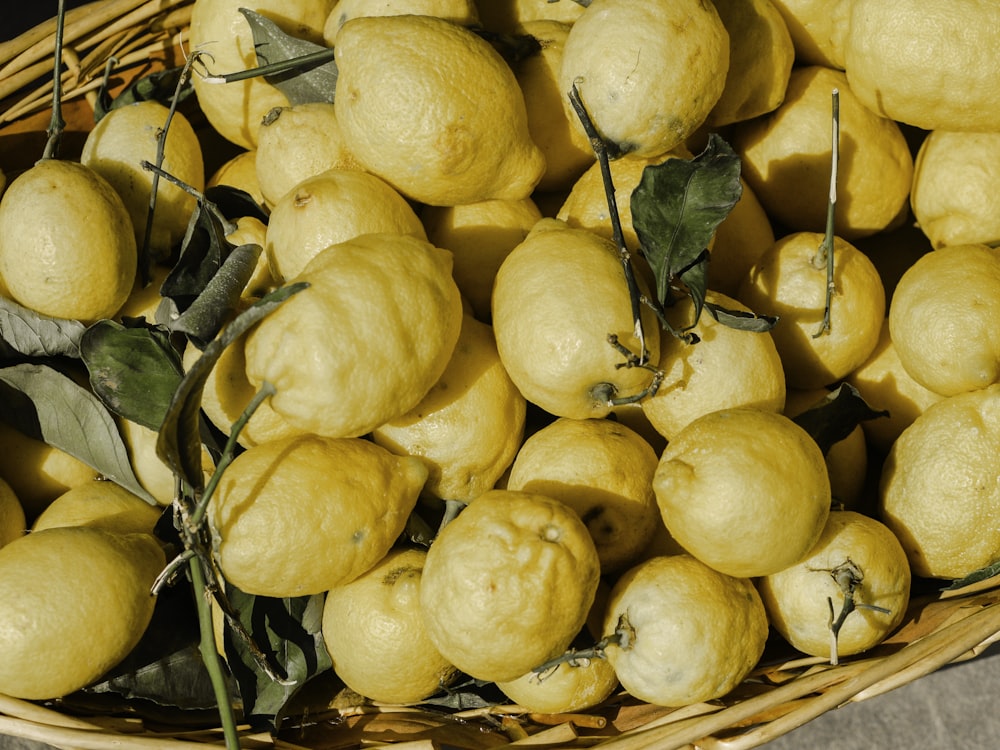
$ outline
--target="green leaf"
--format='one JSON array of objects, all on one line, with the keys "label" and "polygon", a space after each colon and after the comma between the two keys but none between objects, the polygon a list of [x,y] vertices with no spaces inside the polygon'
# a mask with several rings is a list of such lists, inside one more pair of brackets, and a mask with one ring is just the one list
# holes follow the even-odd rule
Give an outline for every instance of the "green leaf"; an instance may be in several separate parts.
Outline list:
[{"label": "green leaf", "polygon": [[248,646],[227,627],[224,639],[227,662],[237,682],[243,705],[244,718],[254,725],[264,725],[273,730],[277,729],[283,718],[283,709],[295,695],[311,678],[330,669],[333,665],[321,633],[321,627],[325,594],[292,598],[277,598],[249,595],[227,583],[226,594],[240,622],[253,639],[256,646],[284,671],[283,682],[274,681],[259,665]]},{"label": "green leaf", "polygon": [[0,338],[16,352],[29,357],[42,357],[65,356],[75,358],[80,356],[80,340],[86,328],[83,324],[75,320],[53,318],[41,315],[5,297],[0,296]]},{"label": "green leaf", "polygon": [[[258,13],[245,8],[239,8],[251,27],[257,59],[263,65],[272,65],[278,63],[289,63],[292,69],[282,72],[264,75],[265,80],[280,90],[292,105],[315,102],[333,103],[338,74],[336,65],[332,58],[332,50],[321,45],[287,34],[274,22]],[[301,59],[308,56],[320,56],[320,62],[313,58]],[[327,52],[329,59],[322,59]]]},{"label": "green leaf", "polygon": [[74,456],[104,476],[152,504],[157,502],[139,483],[132,470],[127,451],[113,416],[98,398],[65,375],[48,366],[33,364],[20,364],[0,369],[3,397],[0,401],[0,417],[22,432]]},{"label": "green leaf", "polygon": [[704,269],[698,267],[717,227],[728,215],[742,194],[739,157],[721,137],[711,133],[705,150],[691,159],[672,158],[658,165],[647,166],[631,197],[632,221],[644,253],[652,268],[656,281],[656,296],[661,304],[667,304],[670,285],[679,278],[687,285],[697,304],[699,299],[704,299]]},{"label": "green leaf", "polygon": [[226,238],[226,231],[218,216],[200,200],[192,216],[185,236],[182,241],[179,258],[160,286],[160,294],[172,302],[178,313],[183,313],[203,291],[222,265],[231,247]]},{"label": "green leaf", "polygon": [[158,434],[157,453],[172,471],[196,490],[203,489],[204,481],[201,459],[200,414],[202,394],[210,372],[226,347],[292,295],[305,288],[308,284],[298,283],[277,289],[261,298],[227,325],[220,335],[206,346],[202,354],[186,372],[174,393]]},{"label": "green leaf", "polygon": [[864,400],[857,389],[848,383],[842,383],[823,398],[820,402],[793,418],[794,422],[805,429],[814,439],[825,455],[832,445],[847,437],[862,421],[888,416],[888,411],[873,410]]},{"label": "green leaf", "polygon": [[171,400],[184,372],[180,356],[169,340],[169,334],[160,328],[138,324],[128,327],[110,320],[103,320],[91,326],[84,334],[81,343],[81,355],[89,371],[91,388],[98,397],[116,414],[155,431],[159,429]]},{"label": "green leaf", "polygon": [[954,580],[947,586],[940,590],[947,591],[960,589],[978,582],[986,580],[1000,574],[1000,559],[985,567],[973,572],[963,578]]},{"label": "green leaf", "polygon": [[[94,111],[95,121],[99,121],[111,110],[143,101],[154,101],[170,107],[177,89],[178,82],[183,72],[183,65],[154,72],[135,80],[112,99],[103,86],[99,89]],[[195,93],[190,76],[181,88],[178,104]]]},{"label": "green leaf", "polygon": [[778,323],[778,317],[761,315],[741,310],[731,310],[710,302],[705,302],[705,308],[714,319],[726,326],[731,328],[753,332],[768,332]]}]

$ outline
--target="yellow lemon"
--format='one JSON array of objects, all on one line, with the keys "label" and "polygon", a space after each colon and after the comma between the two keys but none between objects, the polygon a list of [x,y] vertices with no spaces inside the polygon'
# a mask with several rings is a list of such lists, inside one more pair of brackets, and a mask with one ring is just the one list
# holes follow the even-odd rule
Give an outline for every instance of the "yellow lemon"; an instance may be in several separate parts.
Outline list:
[{"label": "yellow lemon", "polygon": [[32,523],[32,533],[48,528],[71,526],[85,526],[103,529],[117,533],[152,533],[163,509],[158,506],[154,506],[113,482],[105,480],[92,482],[71,489],[54,500]]},{"label": "yellow lemon", "polygon": [[[646,369],[622,367],[624,356],[609,343],[608,335],[616,336],[619,343],[638,355],[642,347],[635,334],[628,291],[619,257],[612,243],[587,230],[570,228],[558,220],[544,218],[504,261],[497,274],[492,303],[492,319],[501,359],[515,383],[529,401],[556,416],[577,418],[600,417],[610,413],[614,398],[639,395],[649,386],[652,376]],[[642,310],[646,347],[654,363],[659,355],[659,324],[644,306]]]},{"label": "yellow lemon", "polygon": [[996,481],[1000,468],[1000,384],[983,389],[951,396],[927,408],[895,441],[883,466],[879,491],[880,517],[901,541],[914,574],[919,576],[950,579],[962,578],[1000,559],[1000,533],[994,520],[1000,510],[1000,490]]},{"label": "yellow lemon", "polygon": [[772,218],[794,231],[824,231],[830,190],[832,91],[839,90],[839,156],[835,228],[837,234],[849,240],[883,230],[899,220],[906,209],[913,173],[913,160],[906,140],[898,124],[871,111],[855,96],[843,72],[820,66],[806,66],[792,71],[783,104],[767,116],[737,125],[731,139],[743,162],[743,174]]},{"label": "yellow lemon", "polygon": [[[575,85],[598,132],[623,152],[642,157],[663,154],[684,142],[705,120],[723,93],[729,65],[729,37],[714,4],[693,0],[594,0],[573,24],[564,46],[559,82],[561,90],[568,93]],[[572,117],[576,117],[568,101],[564,105]]]},{"label": "yellow lemon", "polygon": [[398,549],[390,552],[370,569],[352,581],[333,588],[326,594],[321,630],[336,673],[353,691],[372,700],[385,703],[414,703],[424,700],[448,685],[457,671],[437,650],[427,635],[420,605],[421,581],[426,552],[418,549]]},{"label": "yellow lemon", "polygon": [[743,280],[753,265],[774,242],[776,238],[770,219],[750,186],[741,178],[742,193],[730,212],[717,228],[712,241],[707,284],[709,288],[731,297],[735,297]]},{"label": "yellow lemon", "polygon": [[[874,518],[851,511],[832,511],[821,536],[805,559],[783,570],[759,579],[758,588],[772,625],[795,649],[814,656],[830,656],[834,663],[842,656],[858,654],[877,645],[902,623],[909,600],[911,575],[906,555],[899,541],[889,528]],[[831,614],[836,621],[844,610],[844,602],[850,596],[856,608],[844,617],[833,643]]]},{"label": "yellow lemon", "polygon": [[318,594],[354,579],[384,557],[402,531],[428,473],[418,458],[396,456],[367,440],[300,435],[259,445],[242,452],[224,472],[208,508],[220,568],[227,580],[246,593],[278,597]]},{"label": "yellow lemon", "polygon": [[540,673],[532,671],[516,679],[497,683],[498,688],[517,705],[532,712],[551,714],[580,712],[598,706],[611,696],[619,684],[614,669],[608,660],[600,658],[587,658],[572,664],[562,663],[551,669]]},{"label": "yellow lemon", "polygon": [[995,131],[1000,97],[1000,66],[993,52],[1000,37],[1000,6],[979,0],[864,0],[851,2],[844,56],[848,80],[862,103],[871,110],[889,118],[927,130],[970,130],[990,132]]},{"label": "yellow lemon", "polygon": [[303,180],[286,193],[272,209],[266,231],[265,249],[272,274],[277,280],[287,280],[297,276],[317,253],[329,246],[364,234],[393,233],[427,239],[423,225],[407,201],[387,183],[380,178],[368,173],[349,169],[331,169]]},{"label": "yellow lemon", "polygon": [[769,0],[784,18],[793,42],[796,58],[800,63],[808,65],[819,65],[843,70],[847,34],[852,0]]},{"label": "yellow lemon", "polygon": [[7,188],[0,203],[0,272],[11,298],[28,308],[45,315],[91,322],[114,315],[130,294],[136,274],[137,252],[132,223],[123,200],[109,183],[95,171],[78,163],[45,158],[14,179]]},{"label": "yellow lemon", "polygon": [[[120,432],[129,456],[130,465],[141,486],[162,506],[172,504],[177,490],[176,478],[172,471],[157,453],[158,432],[127,419],[121,418],[118,422]],[[202,465],[206,482],[214,470],[215,465],[210,453],[203,446],[202,453]],[[231,424],[226,426],[227,432]]]},{"label": "yellow lemon", "polygon": [[520,32],[525,25],[537,21],[554,21],[571,25],[584,11],[585,5],[574,0],[553,2],[533,0],[476,0],[482,26],[489,31],[507,34]]},{"label": "yellow lemon", "polygon": [[1000,333],[994,325],[1000,312],[1000,250],[976,244],[944,247],[922,256],[903,274],[896,287],[889,309],[890,334],[903,367],[921,385],[942,395],[951,395],[988,386],[1000,379]]},{"label": "yellow lemon", "polygon": [[461,328],[462,304],[459,291],[451,276],[451,254],[417,238],[395,234],[370,234],[331,246],[312,259],[294,280],[310,284],[262,321],[249,333],[245,348],[247,378],[255,388],[267,381],[277,389],[270,406],[295,428],[335,437],[363,435],[412,409],[441,377],[453,352]]},{"label": "yellow lemon", "polygon": [[651,558],[623,574],[612,589],[604,622],[605,634],[622,633],[620,642],[608,646],[606,652],[622,686],[637,699],[656,705],[682,706],[723,697],[738,685],[756,665],[762,655],[768,632],[767,618],[760,598],[751,581],[722,574],[686,554]]},{"label": "yellow lemon", "polygon": [[491,199],[517,199],[529,196],[545,170],[545,159],[529,135],[524,100],[515,76],[498,52],[475,32],[437,17],[409,15],[378,18],[355,17],[340,28],[335,48],[338,71],[336,113],[347,147],[367,169],[385,179],[406,197],[433,205],[453,205]]},{"label": "yellow lemon", "polygon": [[[692,345],[672,336],[663,336],[658,366],[664,377],[655,395],[640,402],[644,412],[655,429],[669,441],[688,424],[700,416],[720,409],[744,406],[779,412],[785,404],[785,378],[777,348],[770,333],[738,330],[717,321],[708,309],[703,309],[697,324],[692,330],[701,340]],[[694,305],[690,298],[684,298],[667,310],[667,320],[677,329],[691,325]],[[746,312],[746,306],[721,294],[709,292],[705,299],[728,310]]]},{"label": "yellow lemon", "polygon": [[799,561],[817,541],[830,511],[831,489],[823,454],[808,433],[783,414],[748,408],[718,410],[695,420],[674,437],[662,455],[652,483],[666,528],[685,550],[713,568],[737,577],[754,577],[773,573]]},{"label": "yellow lemon", "polygon": [[[137,245],[142,248],[147,231],[154,174],[141,166],[142,160],[157,164],[161,135],[171,112],[162,104],[150,100],[112,109],[98,121],[85,140],[79,161],[105,178],[122,198],[128,210],[135,233]],[[157,178],[157,188],[148,247],[154,258],[166,258],[184,237],[197,202],[195,197],[163,178]],[[205,170],[201,144],[190,122],[182,112],[174,112],[170,120],[163,146],[161,169],[199,191],[205,187]]]},{"label": "yellow lemon", "polygon": [[1000,169],[997,165],[997,158],[1000,154],[1000,133],[951,132],[938,130],[928,134],[920,146],[916,160],[910,201],[916,221],[936,249],[945,245],[981,244],[996,245],[1000,242],[1000,205],[996,196],[1000,193]]},{"label": "yellow lemon", "polygon": [[737,298],[756,313],[778,316],[779,320],[771,332],[784,367],[787,386],[797,388],[816,388],[831,384],[846,376],[865,361],[876,346],[885,312],[885,296],[880,277],[872,262],[852,244],[839,237],[833,237],[834,291],[830,301],[829,329],[817,336],[823,320],[827,288],[827,266],[817,253],[825,237],[820,233],[800,232],[786,235],[777,241],[758,260],[740,287]]},{"label": "yellow lemon", "polygon": [[249,194],[258,204],[263,205],[265,201],[259,182],[256,169],[256,150],[244,150],[224,161],[209,177],[206,182],[206,187],[225,185],[239,189]]},{"label": "yellow lemon", "polygon": [[446,659],[473,678],[492,681],[513,680],[565,651],[585,623],[599,581],[599,564],[595,547],[582,521],[571,509],[556,500],[533,493],[493,489],[475,499],[439,533],[428,552],[421,581],[420,603],[429,637]]},{"label": "yellow lemon", "polygon": [[660,520],[651,482],[657,466],[657,454],[637,432],[611,419],[577,419],[559,418],[535,432],[524,441],[511,467],[506,487],[510,490],[522,490],[547,496],[563,502],[580,516],[594,542],[603,573],[620,570],[633,563],[650,540]]},{"label": "yellow lemon", "polygon": [[88,527],[64,527],[35,532],[0,548],[0,647],[5,655],[0,664],[0,693],[28,700],[56,699],[87,686],[125,658],[143,635],[152,617],[155,600],[149,589],[166,562],[160,544],[149,534],[117,534]]},{"label": "yellow lemon", "polygon": [[466,26],[476,25],[479,20],[478,9],[473,0],[383,0],[377,4],[364,0],[339,0],[334,6],[327,19],[324,29],[324,39],[329,46],[333,47],[338,32],[346,21],[359,17],[375,17],[405,15],[424,15],[438,17],[456,24]]},{"label": "yellow lemon", "polygon": [[6,481],[0,479],[0,548],[24,535],[26,528],[26,520],[23,508],[13,489]]},{"label": "yellow lemon", "polygon": [[420,214],[429,241],[436,246],[452,252],[454,261],[452,274],[459,288],[478,319],[487,322],[491,319],[491,302],[493,286],[497,270],[510,251],[524,240],[532,228],[542,217],[541,210],[530,197],[518,200],[493,200],[447,207],[426,206]]}]

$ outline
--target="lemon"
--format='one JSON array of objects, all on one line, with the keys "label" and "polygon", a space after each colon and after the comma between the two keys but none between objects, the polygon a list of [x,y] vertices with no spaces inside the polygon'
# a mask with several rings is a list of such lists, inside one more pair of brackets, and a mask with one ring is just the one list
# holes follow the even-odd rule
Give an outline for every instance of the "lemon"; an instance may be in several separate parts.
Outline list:
[{"label": "lemon", "polygon": [[396,456],[369,441],[358,438],[327,438],[307,434],[261,444],[243,451],[224,472],[208,508],[219,566],[227,581],[246,593],[278,597],[300,596],[320,593],[355,579],[385,556],[403,529],[428,473],[420,459]]},{"label": "lemon", "polygon": [[560,418],[533,433],[524,441],[511,467],[506,486],[508,490],[520,490],[544,495],[563,502],[579,515],[593,539],[603,573],[621,570],[634,562],[652,537],[660,520],[651,482],[657,466],[657,454],[637,432],[611,419],[576,419]]},{"label": "lemon", "polygon": [[502,693],[519,706],[531,712],[551,714],[580,712],[598,706],[611,696],[619,684],[614,669],[606,658],[582,659],[573,665],[562,663],[551,669],[541,673],[532,671],[516,679],[496,684]]},{"label": "lemon", "polygon": [[[694,0],[594,0],[574,23],[564,46],[559,82],[562,92],[569,92],[575,86],[598,132],[623,152],[645,157],[663,154],[681,144],[704,122],[724,91],[729,64],[729,36],[713,4]],[[564,105],[573,118],[573,111],[568,101]]]},{"label": "lemon", "polygon": [[0,478],[0,548],[24,535],[26,528],[26,518],[20,502],[11,486],[5,481]]},{"label": "lemon", "polygon": [[295,428],[335,437],[363,435],[414,408],[440,378],[452,354],[460,332],[462,313],[461,295],[451,276],[451,254],[416,238],[395,234],[372,234],[334,245],[319,253],[295,279],[311,284],[258,324],[247,337],[245,349],[247,378],[256,388],[266,380],[278,390],[271,398],[271,407]]},{"label": "lemon", "polygon": [[557,191],[568,190],[584,171],[596,161],[593,147],[583,132],[570,121],[569,114],[562,104],[567,94],[560,88],[559,75],[565,42],[571,27],[567,24],[551,20],[536,20],[523,23],[519,32],[532,36],[540,46],[539,51],[520,60],[513,69],[525,100],[529,133],[545,157],[546,169],[536,187],[537,191]]},{"label": "lemon", "polygon": [[[496,275],[492,304],[492,320],[501,359],[515,383],[527,400],[554,415],[575,418],[602,417],[611,412],[613,398],[640,395],[651,382],[651,373],[644,369],[620,367],[624,356],[608,343],[609,334],[617,336],[619,343],[639,355],[641,346],[635,335],[628,290],[619,257],[612,243],[585,229],[574,229],[555,219],[542,219],[524,241],[507,256]],[[645,305],[642,310],[646,345],[653,363],[659,356],[659,325]]]},{"label": "lemon", "polygon": [[375,17],[405,15],[424,15],[438,17],[456,24],[466,26],[476,25],[479,19],[478,10],[473,0],[383,0],[375,4],[367,0],[339,0],[332,9],[324,27],[324,39],[329,46],[333,47],[340,28],[346,21],[359,17]]},{"label": "lemon", "polygon": [[582,521],[569,507],[548,497],[521,491],[491,490],[479,496],[439,533],[428,552],[421,581],[420,602],[428,635],[445,658],[469,676],[488,681],[511,681],[565,651],[584,624],[598,585],[599,565],[596,549]]},{"label": "lemon", "polygon": [[962,578],[1000,559],[1000,533],[994,520],[1000,509],[1000,492],[996,479],[1000,470],[1000,385],[993,385],[983,389],[951,396],[927,408],[895,441],[883,466],[879,490],[880,516],[901,541],[915,575],[934,578]]},{"label": "lemon", "polygon": [[709,114],[706,123],[712,127],[717,127],[753,118],[772,111],[782,104],[795,56],[793,41],[784,19],[770,0],[712,0],[714,5],[728,33],[729,41],[729,66],[723,91],[719,99]]},{"label": "lemon", "polygon": [[776,316],[780,319],[771,332],[785,371],[786,382],[789,387],[809,389],[831,384],[846,376],[865,361],[876,346],[885,312],[885,296],[880,276],[871,261],[851,243],[839,237],[833,237],[834,291],[830,301],[829,329],[816,336],[823,321],[827,287],[827,263],[816,256],[825,236],[819,233],[798,232],[786,235],[774,243],[758,260],[740,286],[737,298],[756,313]]},{"label": "lemon", "polygon": [[[744,406],[777,412],[781,411],[785,402],[785,378],[780,357],[770,332],[750,332],[735,329],[717,321],[708,310],[703,310],[693,331],[700,339],[696,344],[689,344],[673,336],[663,337],[658,367],[665,375],[655,395],[640,402],[643,410],[653,427],[669,441],[688,424],[700,416],[720,409]],[[688,327],[693,320],[694,304],[688,296],[667,309],[667,321],[677,329]],[[719,293],[708,292],[705,299],[729,310],[747,312],[746,306]]]},{"label": "lemon", "polygon": [[541,210],[531,198],[517,200],[493,200],[447,207],[426,206],[420,215],[429,241],[436,246],[451,251],[454,257],[452,273],[456,283],[478,319],[487,322],[491,319],[491,302],[493,286],[497,270],[510,251],[524,240],[532,228],[542,217]]},{"label": "lemon", "polygon": [[843,70],[847,32],[853,0],[769,0],[783,17],[793,42],[796,58],[801,63],[807,65],[818,65]]},{"label": "lemon", "polygon": [[707,272],[707,284],[709,288],[731,297],[738,295],[739,286],[754,264],[776,240],[771,221],[752,188],[741,178],[741,195],[727,216],[718,226],[712,240],[710,260]]},{"label": "lemon", "polygon": [[850,3],[850,14],[844,54],[848,80],[862,103],[873,111],[895,120],[927,130],[968,130],[990,132],[996,130],[1000,89],[1000,65],[992,51],[996,47],[1000,30],[1000,6],[978,0],[863,0]]},{"label": "lemon", "polygon": [[269,218],[265,240],[265,249],[272,274],[276,280],[287,280],[297,276],[316,254],[330,245],[349,240],[360,235],[376,233],[394,233],[427,239],[423,225],[407,201],[383,180],[369,173],[348,169],[330,169],[299,182],[274,205]]},{"label": "lemon", "polygon": [[712,412],[691,422],[668,443],[654,476],[653,486],[664,523],[679,544],[698,559],[721,572],[740,577],[768,575],[801,560],[818,539],[831,508],[830,484],[822,452],[805,430],[782,414],[749,408],[735,408]]},{"label": "lemon", "polygon": [[996,197],[1000,189],[1000,169],[995,162],[1000,153],[1000,133],[949,132],[940,130],[929,133],[922,143],[917,154],[910,201],[916,220],[935,248],[946,245],[981,244],[1000,245],[1000,222]]},{"label": "lemon", "polygon": [[[110,110],[88,134],[79,161],[105,178],[122,198],[128,210],[135,233],[137,246],[142,247],[146,236],[154,174],[140,166],[143,160],[156,164],[161,134],[170,115],[169,125],[163,147],[161,169],[199,191],[203,191],[205,184],[205,171],[201,144],[190,122],[182,112],[176,112],[171,116],[167,107],[155,101],[148,100]],[[157,191],[148,247],[153,257],[165,259],[184,237],[197,201],[194,196],[164,179],[157,179]]]},{"label": "lemon", "polygon": [[209,177],[206,182],[206,187],[225,185],[239,189],[249,194],[259,205],[263,205],[265,200],[261,190],[256,170],[256,150],[244,150],[231,157],[221,164]]},{"label": "lemon", "polygon": [[273,207],[287,193],[302,181],[331,169],[361,169],[360,165],[346,147],[336,119],[334,105],[329,102],[307,102],[298,105],[276,108],[267,113],[259,126],[254,161],[257,180],[266,204]]},{"label": "lemon", "polygon": [[554,21],[572,25],[582,14],[586,5],[573,0],[552,2],[533,0],[476,0],[482,26],[489,31],[508,34],[521,32],[527,24],[537,21]]},{"label": "lemon", "polygon": [[266,243],[267,226],[258,216],[243,216],[236,219],[235,228],[230,230],[226,235],[226,239],[232,246],[237,247],[244,245],[257,245],[261,251],[258,257],[257,262],[241,294],[241,301],[245,303],[251,303],[274,289],[277,283],[272,273],[268,255],[264,250]]},{"label": "lemon", "polygon": [[945,397],[926,388],[913,379],[903,366],[890,335],[888,317],[883,323],[878,344],[868,359],[847,377],[847,382],[854,386],[867,404],[876,410],[887,411],[889,415],[862,422],[866,443],[885,454],[904,429],[910,425],[924,410]]},{"label": "lemon", "polygon": [[898,124],[869,110],[853,92],[844,73],[820,66],[806,66],[792,71],[783,104],[767,116],[737,125],[731,140],[742,160],[744,175],[772,219],[795,231],[824,231],[830,190],[832,90],[839,91],[839,158],[835,226],[836,234],[849,240],[881,231],[899,220],[906,209],[913,173],[913,161],[909,147]]},{"label": "lemon", "polygon": [[525,426],[526,402],[509,377],[500,360],[491,326],[465,315],[457,343],[445,371],[425,397],[409,412],[374,429],[371,439],[394,453],[419,457],[427,464],[430,473],[423,492],[437,498],[468,502],[493,487],[511,464],[521,444]]},{"label": "lemon", "polygon": [[492,199],[517,199],[529,196],[545,170],[544,157],[529,135],[524,100],[514,74],[497,51],[473,31],[436,17],[409,15],[377,18],[356,17],[342,25],[335,48],[338,71],[335,113],[348,148],[367,169],[383,178],[408,198],[433,205],[453,205]]},{"label": "lemon", "polygon": [[32,525],[33,533],[49,528],[72,526],[84,526],[99,528],[118,533],[152,533],[161,513],[159,506],[154,506],[113,482],[105,480],[92,482],[71,489],[54,500],[47,507],[35,520]]},{"label": "lemon", "polygon": [[946,246],[922,256],[903,274],[896,287],[889,309],[890,334],[901,363],[914,380],[930,390],[945,396],[988,386],[1000,379],[1000,334],[995,325],[1000,309],[1000,251],[984,244]]},{"label": "lemon", "polygon": [[[246,18],[239,12],[242,7],[257,12],[275,23],[284,31],[295,37],[318,43],[322,43],[322,30],[335,0],[197,0],[192,6],[187,43],[191,49],[205,53],[204,65],[212,75],[222,75],[256,67],[258,63],[251,28]],[[199,72],[192,76],[192,82],[199,106],[214,131],[230,142],[248,150],[256,148],[258,126],[263,118],[272,108],[289,104],[287,97],[261,76],[230,83],[208,82]]]},{"label": "lemon", "polygon": [[118,534],[87,527],[62,527],[31,533],[0,549],[0,647],[5,655],[0,665],[0,693],[28,700],[46,700],[61,697],[87,686],[124,658],[140,640],[152,617],[155,600],[149,589],[166,562],[160,544],[149,534]]},{"label": "lemon", "polygon": [[[906,555],[897,537],[880,521],[853,511],[832,511],[817,544],[801,562],[758,580],[758,588],[772,625],[794,648],[809,655],[838,657],[861,653],[881,643],[902,621],[909,601],[911,574]],[[852,591],[856,609],[845,617],[837,635],[836,648],[831,647],[831,606],[834,620],[841,614],[846,595],[838,576]]]},{"label": "lemon", "polygon": [[[119,430],[129,455],[129,461],[134,473],[140,484],[162,507],[173,503],[176,492],[176,479],[172,471],[157,454],[158,432],[127,419],[122,418],[118,420]],[[203,448],[202,453],[203,470],[207,481],[214,469],[214,463],[207,449]]]},{"label": "lemon", "polygon": [[728,576],[705,565],[688,554],[652,558],[634,567],[621,576],[612,589],[604,622],[606,635],[621,629],[627,637],[616,645],[609,645],[606,652],[622,686],[637,699],[656,705],[681,706],[722,697],[736,687],[756,665],[762,655],[768,631],[766,614],[758,593],[749,580]]},{"label": "lemon", "polygon": [[385,703],[415,703],[428,698],[452,681],[457,670],[441,656],[426,634],[420,606],[421,581],[426,552],[418,549],[398,549],[390,552],[373,567],[352,581],[333,588],[326,595],[322,623],[322,634],[336,673],[350,689],[372,700]]},{"label": "lemon", "polygon": [[45,158],[13,180],[0,200],[0,273],[11,297],[20,304],[44,315],[90,322],[113,316],[131,292],[136,273],[137,255],[135,238],[129,214],[120,196],[107,181],[93,170],[74,162]]}]

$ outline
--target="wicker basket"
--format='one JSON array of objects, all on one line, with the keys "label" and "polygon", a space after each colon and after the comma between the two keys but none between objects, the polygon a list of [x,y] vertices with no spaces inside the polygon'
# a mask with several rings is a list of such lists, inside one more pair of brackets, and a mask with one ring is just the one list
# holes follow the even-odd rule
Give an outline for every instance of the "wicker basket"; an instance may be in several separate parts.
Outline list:
[{"label": "wicker basket", "polygon": [[[951,663],[975,657],[1000,636],[1000,581],[991,579],[957,591],[938,591],[930,581],[918,582],[902,627],[876,649],[833,666],[819,658],[795,658],[778,644],[768,648],[759,666],[734,692],[721,700],[671,709],[644,704],[620,692],[598,707],[580,715],[536,715],[512,705],[454,712],[338,700],[286,719],[277,737],[244,729],[240,739],[244,748],[305,748],[327,750],[392,745],[402,750],[445,747],[481,750],[528,744],[572,748],[600,746],[621,750],[684,748],[752,748],[776,738],[845,703],[862,701],[910,682]],[[93,125],[93,104],[108,56],[120,59],[112,85],[117,89],[154,70],[179,65],[193,0],[101,0],[68,13],[65,36],[64,117],[67,123],[65,147],[71,153]],[[34,703],[0,695],[0,733],[66,748],[165,750],[224,745],[222,731],[208,718],[192,727],[191,720],[124,708],[84,711],[58,701]],[[55,22],[50,21],[0,45],[0,152],[6,172],[27,168],[41,152],[49,119]]]}]

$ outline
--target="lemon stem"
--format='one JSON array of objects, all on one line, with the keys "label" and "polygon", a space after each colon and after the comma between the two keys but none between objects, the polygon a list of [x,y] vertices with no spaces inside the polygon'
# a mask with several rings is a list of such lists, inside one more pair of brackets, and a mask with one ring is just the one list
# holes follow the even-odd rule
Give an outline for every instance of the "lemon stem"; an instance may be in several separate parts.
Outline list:
[{"label": "lemon stem", "polygon": [[220,223],[224,232],[227,236],[237,229],[236,223],[232,222],[223,215],[216,205],[207,199],[205,195],[194,187],[164,170],[159,166],[143,159],[139,164],[144,170],[153,172],[157,176],[171,183],[197,199],[200,205],[204,207],[212,213]]},{"label": "lemon stem", "polygon": [[830,662],[832,666],[837,666],[839,662],[839,650],[838,646],[839,634],[847,617],[857,609],[865,609],[882,613],[888,614],[890,610],[875,605],[865,604],[857,601],[857,594],[864,577],[863,572],[860,567],[848,557],[843,563],[828,571],[843,593],[844,599],[840,612],[836,616],[832,598],[827,598],[830,613],[829,626],[831,637],[831,651]]},{"label": "lemon stem", "polygon": [[225,74],[213,75],[202,75],[202,79],[207,83],[230,83],[260,77],[298,71],[311,67],[328,63],[334,60],[334,50],[330,48],[320,50],[274,63]]},{"label": "lemon stem", "polygon": [[65,120],[63,119],[61,98],[62,94],[61,75],[64,19],[65,13],[64,0],[58,0],[57,11],[54,59],[53,86],[53,101],[51,118],[47,133],[47,139],[41,159],[55,159],[65,126]]},{"label": "lemon stem", "polygon": [[832,129],[831,174],[824,239],[813,261],[818,266],[825,264],[827,280],[826,286],[824,315],[820,326],[813,338],[829,332],[831,324],[831,300],[835,291],[834,274],[834,220],[837,197],[838,165],[839,161],[839,91],[835,88],[832,92]]}]

